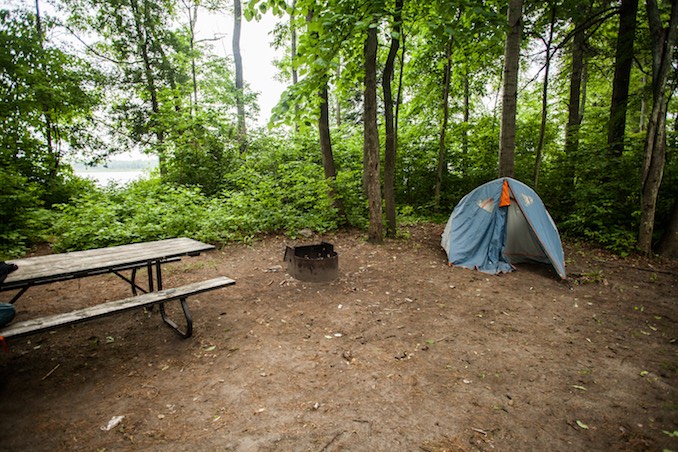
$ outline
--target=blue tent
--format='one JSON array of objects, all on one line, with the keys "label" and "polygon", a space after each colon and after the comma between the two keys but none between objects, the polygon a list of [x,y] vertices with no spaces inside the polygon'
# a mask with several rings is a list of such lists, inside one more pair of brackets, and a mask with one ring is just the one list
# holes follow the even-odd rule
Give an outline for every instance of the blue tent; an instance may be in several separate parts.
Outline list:
[{"label": "blue tent", "polygon": [[558,231],[555,224],[538,195],[529,186],[510,178],[500,178],[480,186],[469,193],[458,203],[448,221],[443,234],[441,244],[448,254],[448,261],[452,265],[473,269],[492,274],[512,271],[514,263],[533,262],[550,263],[562,279],[566,278],[563,249]]}]

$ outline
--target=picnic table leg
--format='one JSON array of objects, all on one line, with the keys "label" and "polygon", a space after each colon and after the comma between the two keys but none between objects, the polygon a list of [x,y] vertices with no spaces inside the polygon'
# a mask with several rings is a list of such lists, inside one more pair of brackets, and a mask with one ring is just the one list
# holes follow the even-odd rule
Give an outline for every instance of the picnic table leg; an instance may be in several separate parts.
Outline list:
[{"label": "picnic table leg", "polygon": [[13,296],[9,303],[13,304],[28,290],[29,286],[28,286],[21,288],[19,292]]},{"label": "picnic table leg", "polygon": [[166,314],[165,309],[164,303],[159,303],[159,308],[161,316],[164,322],[169,326],[175,330],[178,334],[184,338],[189,338],[192,334],[193,326],[192,318],[188,306],[186,297],[182,297],[179,301],[181,305],[185,317],[186,323],[186,328],[183,332],[175,322],[168,318]]},{"label": "picnic table leg", "polygon": [[154,292],[153,270],[153,263],[149,262],[147,265],[148,283],[149,292]]},{"label": "picnic table leg", "polygon": [[162,278],[161,266],[161,262],[156,260],[155,264],[156,270],[156,274],[157,290],[160,291],[163,289]]},{"label": "picnic table leg", "polygon": [[133,268],[131,271],[131,276],[129,279],[118,271],[113,271],[114,274],[130,284],[133,297],[138,294],[138,290],[144,293],[149,293],[145,289],[139,286],[136,282],[136,278],[137,268]]}]

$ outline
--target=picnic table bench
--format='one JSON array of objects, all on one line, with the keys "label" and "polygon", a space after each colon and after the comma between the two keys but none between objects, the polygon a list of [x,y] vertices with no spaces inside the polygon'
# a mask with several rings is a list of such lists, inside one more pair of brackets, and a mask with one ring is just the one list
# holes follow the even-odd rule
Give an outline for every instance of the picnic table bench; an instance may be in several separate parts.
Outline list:
[{"label": "picnic table bench", "polygon": [[[30,287],[78,278],[113,273],[131,285],[132,297],[103,303],[69,312],[11,323],[0,329],[0,338],[8,339],[21,337],[134,309],[158,305],[162,320],[184,338],[192,336],[192,319],[187,302],[187,297],[235,284],[234,280],[223,276],[168,289],[163,288],[162,265],[179,260],[185,255],[194,256],[215,247],[189,238],[177,238],[157,241],[19,259],[7,262],[18,266],[17,270],[9,274],[0,287],[0,292],[15,290],[16,294],[11,298],[10,303],[15,303]],[[187,326],[183,330],[167,316],[164,303],[179,300]],[[136,282],[137,269],[147,268],[148,284],[146,289]],[[132,274],[129,278],[121,272],[130,270]]]}]

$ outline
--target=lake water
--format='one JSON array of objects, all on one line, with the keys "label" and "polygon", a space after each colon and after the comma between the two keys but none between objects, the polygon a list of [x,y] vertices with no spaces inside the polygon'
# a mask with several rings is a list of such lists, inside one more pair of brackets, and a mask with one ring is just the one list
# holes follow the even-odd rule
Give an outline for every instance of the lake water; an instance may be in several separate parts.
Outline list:
[{"label": "lake water", "polygon": [[145,171],[137,170],[133,170],[129,171],[97,171],[93,172],[75,171],[78,176],[91,179],[95,181],[97,185],[102,186],[102,187],[107,185],[111,182],[115,182],[120,185],[123,185],[140,178],[145,175]]}]

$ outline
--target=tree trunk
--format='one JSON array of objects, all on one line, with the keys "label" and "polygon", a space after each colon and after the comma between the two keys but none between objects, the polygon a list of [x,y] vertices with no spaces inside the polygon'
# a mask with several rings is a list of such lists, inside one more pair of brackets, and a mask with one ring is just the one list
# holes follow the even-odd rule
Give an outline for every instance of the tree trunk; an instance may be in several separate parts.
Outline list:
[{"label": "tree trunk", "polygon": [[659,254],[663,257],[677,259],[678,257],[678,201],[674,200],[671,217],[669,220],[666,230],[663,235],[662,239],[659,246]]},{"label": "tree trunk", "polygon": [[198,107],[198,91],[197,76],[195,52],[195,29],[197,21],[198,7],[198,3],[194,1],[193,5],[186,5],[189,21],[189,40],[191,64],[191,73],[193,93],[193,97],[190,112],[193,117]]},{"label": "tree trunk", "polygon": [[[331,140],[329,121],[329,111],[328,88],[326,82],[324,86],[320,91],[319,96],[321,100],[320,107],[320,111],[318,123],[319,137],[325,179],[335,182],[337,173],[333,155]],[[337,209],[338,216],[344,218],[345,214],[342,201],[338,198],[334,189],[331,189],[329,195],[333,202],[334,207]]]},{"label": "tree trunk", "polygon": [[368,28],[364,49],[364,68],[365,72],[364,81],[364,161],[365,181],[369,210],[369,217],[368,240],[373,243],[381,243],[383,239],[382,224],[382,203],[380,185],[380,166],[379,143],[377,116],[377,90],[376,74],[377,52],[377,27]]},{"label": "tree trunk", "polygon": [[[52,180],[56,177],[58,170],[60,160],[54,149],[54,141],[53,132],[54,126],[51,113],[47,105],[43,104],[42,106],[44,122],[44,133],[48,154],[54,161],[50,162],[49,179]],[[40,48],[44,49],[42,22],[40,9],[39,0],[35,0],[36,22],[36,27]],[[41,62],[39,65],[41,71],[47,76],[48,76],[43,64]]]},{"label": "tree trunk", "polygon": [[466,68],[464,68],[463,91],[463,124],[462,143],[461,145],[462,149],[462,153],[464,156],[468,156],[469,146],[468,131],[468,127],[470,115],[470,90],[469,83],[468,72]]},{"label": "tree trunk", "polygon": [[648,19],[652,43],[652,84],[653,104],[647,128],[641,182],[641,217],[638,244],[640,252],[650,255],[652,248],[652,240],[657,198],[662,179],[666,156],[666,119],[668,98],[666,90],[669,71],[672,69],[673,55],[678,24],[678,5],[673,1],[668,28],[663,28],[659,10],[656,0],[646,0]]},{"label": "tree trunk", "polygon": [[449,116],[449,98],[451,75],[451,59],[453,39],[454,38],[450,37],[446,47],[446,60],[444,68],[443,89],[441,102],[442,112],[442,118],[439,135],[439,150],[437,166],[436,179],[434,191],[434,209],[438,210],[440,206],[440,202],[442,187],[442,183],[445,167],[445,150],[446,144],[445,140]]},{"label": "tree trunk", "polygon": [[[342,125],[342,114],[340,93],[337,89],[336,98],[336,103],[335,118],[336,126],[339,127]],[[336,70],[336,80],[340,80],[342,72],[342,62],[341,57],[339,55]]]},{"label": "tree trunk", "polygon": [[291,44],[290,55],[292,64],[291,69],[292,84],[295,85],[298,83],[298,73],[294,63],[297,56],[297,36],[296,27],[294,21],[294,16],[296,8],[296,0],[292,0],[290,16],[290,22]]},{"label": "tree trunk", "polygon": [[[146,87],[151,103],[151,118],[150,116],[151,131],[155,133],[158,145],[162,145],[164,141],[164,132],[156,123],[159,112],[159,103],[155,77],[151,63],[149,52],[150,43],[148,34],[143,23],[143,19],[137,0],[130,0],[130,6],[133,13],[137,42],[138,51],[141,56],[143,64]],[[163,152],[158,152],[159,164],[159,169],[161,177],[165,173],[166,159]]]},{"label": "tree trunk", "polygon": [[240,40],[242,20],[241,0],[234,0],[234,32],[232,42],[235,70],[236,101],[237,115],[238,140],[240,144],[239,148],[241,153],[245,152],[247,148],[246,142],[247,138],[247,132],[245,118],[244,95],[244,84],[242,59],[240,47]]},{"label": "tree trunk", "polygon": [[556,6],[551,6],[551,17],[549,35],[546,45],[546,62],[545,64],[542,95],[542,105],[540,130],[538,144],[536,152],[533,176],[534,188],[538,188],[538,180],[544,145],[547,122],[548,98],[548,89],[551,60],[551,50],[556,14]]},{"label": "tree trunk", "polygon": [[575,23],[575,31],[571,50],[572,56],[568,108],[568,119],[565,131],[565,146],[564,144],[566,166],[564,170],[566,182],[569,189],[574,189],[575,166],[579,145],[579,131],[583,117],[582,104],[582,85],[584,74],[584,58],[585,30],[580,20]]},{"label": "tree trunk", "polygon": [[401,27],[401,46],[400,61],[399,74],[397,94],[395,104],[394,123],[394,127],[396,131],[394,136],[395,140],[395,148],[398,149],[398,130],[399,118],[400,106],[402,102],[403,82],[403,78],[405,62],[405,54],[406,50],[405,41],[405,36],[404,32]]},{"label": "tree trunk", "polygon": [[610,156],[617,157],[622,155],[624,148],[625,128],[630,76],[633,60],[633,50],[638,0],[622,0],[620,11],[620,20],[617,41],[614,79],[608,127],[608,147]]},{"label": "tree trunk", "polygon": [[393,77],[396,56],[399,48],[401,12],[403,7],[403,0],[396,0],[395,5],[395,10],[393,18],[394,23],[392,33],[396,34],[396,38],[392,36],[389,51],[383,72],[382,87],[384,98],[385,122],[385,145],[384,168],[384,195],[386,215],[386,235],[389,237],[395,237],[396,231],[395,172],[397,151],[396,146],[396,138],[397,130],[394,123],[393,98],[391,85]]},{"label": "tree trunk", "polygon": [[[295,22],[296,0],[292,0],[290,15],[290,31],[291,37],[290,50],[291,70],[292,86],[296,85],[298,82],[298,72],[295,66],[295,61],[297,57],[297,32]],[[295,113],[294,118],[294,127],[295,133],[299,131],[298,119],[299,115],[299,106],[295,102],[294,109]]]},{"label": "tree trunk", "polygon": [[333,159],[329,121],[328,92],[327,82],[319,91],[319,96],[321,100],[320,105],[320,111],[318,125],[320,146],[321,150],[324,173],[326,179],[334,179],[336,176],[336,170]]},{"label": "tree trunk", "polygon": [[642,79],[642,86],[640,104],[639,120],[638,129],[639,132],[644,132],[645,130],[646,115],[647,109],[646,89],[647,83],[647,78],[646,74],[643,74]]},{"label": "tree trunk", "polygon": [[522,23],[522,0],[509,0],[508,19],[509,32],[506,39],[504,60],[503,79],[502,112],[500,131],[499,168],[499,177],[514,177],[516,130],[517,91]]}]

